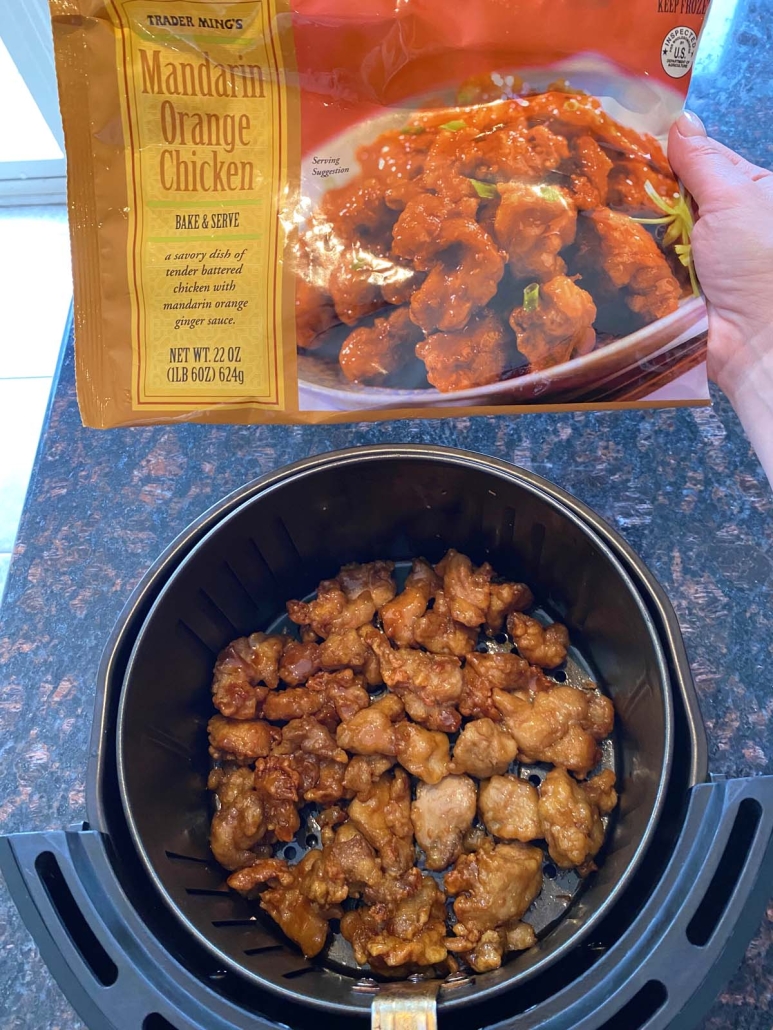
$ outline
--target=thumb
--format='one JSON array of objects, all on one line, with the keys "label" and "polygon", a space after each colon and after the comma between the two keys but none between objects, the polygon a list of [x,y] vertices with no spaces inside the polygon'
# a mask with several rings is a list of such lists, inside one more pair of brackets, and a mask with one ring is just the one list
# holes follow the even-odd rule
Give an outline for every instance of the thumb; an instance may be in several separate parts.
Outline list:
[{"label": "thumb", "polygon": [[686,111],[671,128],[668,145],[668,156],[674,170],[694,198],[699,207],[705,207],[713,201],[726,198],[728,189],[748,183],[752,171],[758,171],[736,153],[706,135],[706,130],[698,117]]}]

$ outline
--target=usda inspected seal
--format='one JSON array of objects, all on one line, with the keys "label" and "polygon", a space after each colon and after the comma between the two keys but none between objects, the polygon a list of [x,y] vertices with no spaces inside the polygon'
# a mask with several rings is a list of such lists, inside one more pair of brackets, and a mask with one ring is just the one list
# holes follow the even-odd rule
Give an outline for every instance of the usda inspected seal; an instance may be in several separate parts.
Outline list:
[{"label": "usda inspected seal", "polygon": [[669,32],[665,38],[661,50],[661,59],[663,68],[670,77],[679,78],[685,75],[692,66],[697,44],[697,35],[691,28],[684,26],[678,26]]}]

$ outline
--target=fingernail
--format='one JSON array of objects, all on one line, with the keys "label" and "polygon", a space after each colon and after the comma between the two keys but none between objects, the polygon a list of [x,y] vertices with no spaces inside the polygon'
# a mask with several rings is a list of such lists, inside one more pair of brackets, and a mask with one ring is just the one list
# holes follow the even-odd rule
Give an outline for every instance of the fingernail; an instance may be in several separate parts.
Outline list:
[{"label": "fingernail", "polygon": [[705,127],[701,119],[697,115],[690,111],[684,111],[677,121],[677,131],[684,137],[706,136],[707,134]]}]

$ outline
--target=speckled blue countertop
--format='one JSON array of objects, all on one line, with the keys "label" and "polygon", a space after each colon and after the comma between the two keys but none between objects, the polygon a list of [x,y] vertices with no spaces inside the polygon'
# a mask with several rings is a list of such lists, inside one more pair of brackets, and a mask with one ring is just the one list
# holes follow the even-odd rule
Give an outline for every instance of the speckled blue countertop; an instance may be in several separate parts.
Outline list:
[{"label": "speckled blue countertop", "polygon": [[[773,495],[728,403],[715,392],[714,409],[468,418],[327,427],[233,427],[192,425],[97,432],[81,427],[73,388],[72,343],[68,342],[44,431],[19,532],[0,621],[0,832],[64,827],[85,818],[84,781],[97,666],[107,637],[130,591],[159,552],[198,514],[243,482],[304,456],[355,444],[416,441],[470,448],[533,469],[588,503],[624,535],[662,582],[673,602],[683,630],[708,731],[711,771],[734,776],[773,772]],[[711,54],[692,84],[691,105],[704,119],[710,132],[758,163],[773,166],[773,27],[768,0],[738,0],[727,47]],[[50,976],[6,892],[0,886],[0,1030],[74,1030],[82,1026]],[[773,909],[771,905],[740,969],[703,1022],[704,1029],[770,1030],[773,1018]]]}]

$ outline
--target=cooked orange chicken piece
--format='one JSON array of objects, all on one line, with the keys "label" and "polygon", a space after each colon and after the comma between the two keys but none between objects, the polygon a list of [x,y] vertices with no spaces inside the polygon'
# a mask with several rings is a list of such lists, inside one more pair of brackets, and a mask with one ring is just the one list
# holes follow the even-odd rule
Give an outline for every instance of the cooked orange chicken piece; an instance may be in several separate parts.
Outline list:
[{"label": "cooked orange chicken piece", "polygon": [[342,566],[336,577],[330,580],[323,580],[319,586],[319,591],[324,593],[331,589],[337,588],[342,590],[349,601],[353,601],[365,593],[369,593],[377,609],[395,597],[396,585],[393,577],[394,562],[380,560],[369,563],[352,563]]},{"label": "cooked orange chicken piece", "polygon": [[410,971],[414,966],[432,966],[443,962],[448,954],[445,944],[445,897],[432,878],[413,869],[406,879],[411,888],[401,890],[396,899],[388,902],[381,901],[346,912],[341,920],[341,933],[352,945],[356,960],[362,964],[369,963],[374,970]]},{"label": "cooked orange chicken piece", "polygon": [[380,608],[379,613],[385,633],[393,642],[402,647],[411,646],[414,642],[414,632],[416,621],[426,612],[428,604],[442,586],[442,581],[428,562],[421,558],[414,560],[402,592]]},{"label": "cooked orange chicken piece", "polygon": [[404,305],[386,313],[383,317],[377,317],[372,326],[361,326],[348,335],[341,348],[339,358],[342,371],[349,381],[373,385],[388,385],[390,378],[415,358],[415,347],[424,338],[421,329],[411,320],[408,308]]},{"label": "cooked orange chicken piece", "polygon": [[573,94],[557,91],[550,91],[528,97],[520,103],[530,123],[547,124],[553,131],[569,138],[580,136],[590,136],[602,145],[607,152],[616,152],[622,156],[637,157],[651,163],[666,174],[670,171],[668,162],[659,143],[654,137],[642,134],[621,125],[604,112],[597,98],[580,93]]},{"label": "cooked orange chicken piece", "polygon": [[490,602],[486,613],[485,626],[493,634],[500,632],[504,626],[506,617],[513,612],[526,610],[535,602],[532,592],[526,584],[506,581],[499,583],[490,583]]},{"label": "cooked orange chicken piece", "polygon": [[673,175],[657,171],[641,159],[616,160],[609,176],[609,207],[620,208],[634,214],[659,216],[663,213],[646,191],[645,185],[648,181],[659,196],[672,203],[678,194],[678,185]]},{"label": "cooked orange chicken piece", "polygon": [[345,769],[344,782],[345,789],[352,794],[358,794],[365,793],[370,789],[371,785],[379,780],[382,774],[392,768],[396,761],[393,757],[379,754],[369,755],[354,754]]},{"label": "cooked orange chicken piece", "polygon": [[506,729],[489,718],[482,718],[467,722],[454,745],[452,771],[457,774],[467,773],[480,779],[484,779],[505,772],[516,757],[518,746]]},{"label": "cooked orange chicken piece", "polygon": [[464,327],[454,331],[430,333],[416,348],[416,354],[425,363],[429,382],[442,392],[467,389],[496,381],[511,366],[514,355],[514,341],[513,334],[497,315],[489,310],[472,315]]},{"label": "cooked orange chicken piece", "polygon": [[393,563],[380,561],[362,565],[355,564],[343,566],[335,578],[322,581],[319,585],[316,598],[310,602],[290,601],[287,605],[288,614],[293,621],[302,626],[309,626],[318,637],[326,638],[333,634],[359,628],[372,620],[377,608],[393,597],[396,589],[392,575]]},{"label": "cooked orange chicken piece", "polygon": [[442,870],[457,859],[462,852],[464,835],[471,825],[476,813],[477,789],[475,783],[467,776],[447,776],[435,784],[423,783],[418,786],[415,799],[411,806],[411,816],[417,843],[425,851],[427,868],[431,870]]},{"label": "cooked orange chicken piece", "polygon": [[335,738],[328,729],[310,715],[289,721],[281,731],[282,740],[271,752],[276,755],[295,755],[299,753],[314,755],[320,758],[327,758],[345,764],[348,760],[346,753],[337,744]]},{"label": "cooked orange chicken piece", "polygon": [[351,823],[345,822],[333,831],[331,838],[322,848],[310,851],[304,861],[291,869],[297,876],[297,885],[301,894],[323,911],[331,909],[350,897],[357,897],[371,885],[380,885],[384,875],[380,863],[371,846]]},{"label": "cooked orange chicken piece", "polygon": [[557,686],[551,690],[535,694],[531,699],[495,689],[493,693],[494,702],[499,710],[506,728],[516,745],[519,759],[524,762],[551,762],[585,776],[598,762],[597,743],[611,732],[613,719],[612,703],[605,697],[571,687]]},{"label": "cooked orange chicken piece", "polygon": [[350,326],[386,307],[377,278],[369,262],[361,257],[359,250],[346,250],[340,256],[331,270],[328,282],[328,290],[335,307],[338,320]]},{"label": "cooked orange chicken piece", "polygon": [[266,722],[259,720],[243,720],[229,719],[216,714],[209,720],[208,729],[211,757],[217,761],[237,762],[241,764],[249,764],[257,758],[268,755],[272,745],[278,741],[281,733]]},{"label": "cooked orange chicken piece", "polygon": [[422,132],[407,132],[401,129],[387,131],[376,138],[374,142],[361,146],[356,153],[364,175],[378,179],[382,184],[385,202],[388,207],[399,211],[416,191],[413,184],[424,168],[426,157],[435,135],[430,129],[422,127]]},{"label": "cooked orange chicken piece", "polygon": [[288,639],[283,651],[278,668],[279,678],[290,687],[296,687],[305,682],[320,669],[319,646],[314,642],[305,642]]},{"label": "cooked orange chicken piece", "polygon": [[395,224],[393,250],[396,256],[412,261],[417,270],[428,272],[427,276],[411,298],[410,310],[412,319],[427,333],[437,330],[444,332],[463,328],[473,313],[491,300],[504,271],[504,260],[498,247],[474,219],[464,216],[444,199],[432,194],[422,194],[410,201]]},{"label": "cooked orange chicken piece", "polygon": [[451,548],[436,567],[436,571],[443,577],[443,586],[453,618],[464,625],[476,628],[485,621],[491,601],[491,589],[490,582],[494,571],[487,562],[476,568],[468,557]]},{"label": "cooked orange chicken piece", "polygon": [[524,304],[513,311],[510,317],[510,323],[515,333],[519,351],[529,362],[533,372],[567,362],[573,355],[589,353],[595,347],[596,335],[593,326],[597,311],[591,295],[566,276],[559,275],[542,285],[533,284],[524,290]]},{"label": "cooked orange chicken piece", "polygon": [[254,776],[255,788],[262,800],[267,833],[273,833],[278,840],[290,842],[301,825],[297,807],[302,803],[302,778],[293,757],[270,755],[256,761]]},{"label": "cooked orange chicken piece", "polygon": [[569,639],[566,627],[558,623],[553,623],[545,627],[535,619],[516,611],[508,617],[507,624],[508,630],[520,654],[531,663],[547,669],[555,668],[565,661]]},{"label": "cooked orange chicken piece", "polygon": [[[284,933],[297,944],[306,957],[312,957],[318,954],[325,945],[329,931],[329,919],[342,915],[341,909],[336,905],[321,909],[304,895],[301,886],[305,874],[317,861],[316,852],[311,851],[297,865],[291,868],[281,859],[265,859],[228,877],[228,885],[249,897],[259,897],[261,907],[276,921]],[[267,882],[269,887],[258,894],[257,888]]]},{"label": "cooked orange chicken piece", "polygon": [[320,346],[325,341],[325,333],[340,322],[332,299],[326,290],[299,274],[296,280],[296,297],[295,302],[296,324],[296,338],[298,347],[308,350],[312,350]]},{"label": "cooked orange chicken piece", "polygon": [[337,731],[337,742],[339,746],[354,754],[369,756],[395,756],[397,747],[394,726],[404,715],[405,709],[401,699],[388,692],[381,698],[371,703],[369,707],[362,710],[340,725]]},{"label": "cooked orange chicken piece", "polygon": [[[425,161],[421,183],[427,190],[456,197],[454,192],[448,193],[449,183],[459,188],[461,181],[472,179],[489,183],[527,180],[538,181],[569,157],[569,148],[566,140],[543,126],[527,129],[522,116],[516,121],[492,126],[482,132],[465,117],[458,120],[466,122],[453,132],[438,132]],[[461,196],[476,196],[469,186]]]},{"label": "cooked orange chicken piece", "polygon": [[615,774],[607,770],[583,784],[577,783],[564,769],[554,768],[547,774],[540,787],[539,816],[551,858],[561,868],[579,867],[583,871],[590,871],[590,861],[596,854],[604,841],[604,829],[600,815],[610,813],[618,801],[614,786]]},{"label": "cooked orange chicken piece", "polygon": [[255,789],[253,770],[243,767],[217,767],[209,773],[208,788],[216,793],[217,810],[213,816],[210,833],[210,845],[216,860],[228,870],[235,870],[252,864],[257,858],[255,847],[263,838],[267,830],[262,799]]},{"label": "cooked orange chicken piece", "polygon": [[516,279],[532,279],[547,281],[566,272],[566,264],[558,254],[574,241],[577,224],[577,211],[568,193],[559,187],[521,182],[507,182],[499,185],[500,203],[494,219],[494,230],[497,241],[507,254],[511,271]]},{"label": "cooked orange chicken piece", "polygon": [[370,696],[365,688],[365,680],[362,675],[354,673],[350,667],[333,672],[320,672],[310,678],[306,686],[308,692],[320,695],[334,708],[338,720],[345,721],[370,704]]},{"label": "cooked orange chicken piece", "polygon": [[325,849],[326,856],[325,871],[328,879],[334,879],[337,873],[346,884],[349,897],[359,897],[369,889],[377,889],[385,877],[380,861],[372,847],[352,823],[347,821],[336,829],[335,837],[331,845]]},{"label": "cooked orange chicken piece", "polygon": [[389,248],[390,237],[396,214],[385,203],[383,185],[378,177],[361,175],[342,186],[325,192],[320,207],[321,215],[330,225],[335,243],[338,248],[359,245],[378,254],[385,254]]},{"label": "cooked orange chicken piece", "polygon": [[484,972],[499,968],[506,953],[524,950],[536,944],[537,938],[531,925],[516,919],[505,926],[484,931],[474,942],[465,936],[457,937],[447,940],[446,944],[449,951],[463,954],[469,965],[477,972]]},{"label": "cooked orange chicken piece", "polygon": [[463,673],[463,689],[458,708],[463,715],[477,718],[486,717],[496,721],[502,720],[500,714],[493,701],[492,692],[495,688],[507,691],[525,691],[534,692],[550,689],[553,685],[540,669],[515,653],[473,653],[467,656]]},{"label": "cooked orange chicken piece", "polygon": [[[323,670],[330,671],[348,668],[363,673],[368,684],[375,685],[381,682],[375,657],[363,639],[361,631],[351,628],[331,633],[319,646],[319,660]],[[365,595],[351,603],[359,605]]]},{"label": "cooked orange chicken piece", "polygon": [[[369,705],[370,697],[365,687],[365,680],[362,675],[354,673],[351,668],[343,668],[333,672],[319,672],[312,676],[304,686],[271,692],[263,703],[262,714],[266,719],[285,721],[311,715],[319,722],[332,730],[342,721],[350,718],[357,712]],[[325,645],[334,639],[330,637]]]},{"label": "cooked orange chicken piece", "polygon": [[477,628],[461,625],[453,619],[444,591],[440,589],[436,593],[433,607],[416,621],[414,629],[414,642],[434,654],[445,654],[463,657],[475,649],[477,638]]},{"label": "cooked orange chicken piece", "polygon": [[622,213],[604,208],[583,214],[578,232],[577,266],[590,292],[594,292],[594,282],[599,284],[602,298],[621,290],[626,306],[638,317],[640,324],[647,324],[676,310],[678,305],[681,289],[668,264],[666,258],[646,228]]},{"label": "cooked orange chicken piece", "polygon": [[350,804],[348,810],[349,819],[376,850],[382,862],[385,871],[399,876],[412,866],[414,854],[413,829],[410,817],[410,781],[405,771],[398,767],[392,772],[387,772],[363,794],[359,794]]},{"label": "cooked orange chicken piece", "polygon": [[494,776],[480,784],[478,807],[479,813],[487,829],[493,836],[510,841],[515,840],[525,843],[543,837],[538,807],[539,796],[535,787],[526,780],[513,775]]},{"label": "cooked orange chicken piece", "polygon": [[370,622],[376,611],[376,605],[368,591],[349,601],[343,591],[334,587],[324,592],[318,592],[318,596],[310,602],[288,601],[287,608],[290,619],[301,626],[309,626],[317,636],[324,638],[351,629],[356,629]]},{"label": "cooked orange chicken piece", "polygon": [[327,805],[349,796],[349,792],[345,784],[345,775],[348,765],[332,758],[320,757],[304,752],[293,757],[293,766],[299,770],[301,777],[301,790],[303,801]]},{"label": "cooked orange chicken piece", "polygon": [[392,649],[387,637],[371,626],[362,631],[364,638],[376,654],[379,661],[381,676],[391,691],[399,696],[404,703],[407,714],[416,722],[421,723],[431,729],[454,733],[459,727],[461,719],[455,707],[462,691],[462,676],[459,660],[451,656],[435,655],[408,648]]},{"label": "cooked orange chicken piece", "polygon": [[307,685],[270,692],[261,707],[261,714],[266,720],[287,721],[309,715],[313,715],[325,725],[335,724],[338,720],[334,709],[323,693],[313,693]]},{"label": "cooked orange chicken piece", "polygon": [[[454,911],[458,921],[453,929],[459,941],[447,943],[450,949],[464,952],[467,960],[476,971],[498,968],[505,948],[529,946],[535,939],[520,928],[520,920],[542,887],[542,850],[528,845],[516,843],[481,848],[470,854],[462,855],[444,878],[446,893],[456,896]],[[495,937],[490,931],[504,930]]]},{"label": "cooked orange chicken piece", "polygon": [[575,205],[579,210],[590,210],[603,206],[607,203],[608,182],[613,163],[604,151],[591,136],[578,136],[571,141],[570,179],[571,183],[570,191]]},{"label": "cooked orange chicken piece", "polygon": [[450,763],[449,740],[445,733],[430,730],[406,720],[396,724],[394,735],[397,761],[411,774],[429,784],[438,783],[448,772]]},{"label": "cooked orange chicken piece", "polygon": [[277,635],[269,636],[264,633],[254,633],[248,637],[243,637],[233,641],[219,654],[215,667],[212,686],[213,703],[225,717],[239,719],[254,719],[261,703],[271,689],[275,689],[279,681],[279,663],[285,645],[289,638]]},{"label": "cooked orange chicken piece", "polygon": [[613,770],[607,769],[581,784],[589,801],[597,807],[602,815],[609,815],[616,806],[618,801],[618,796],[615,786],[615,776]]}]

